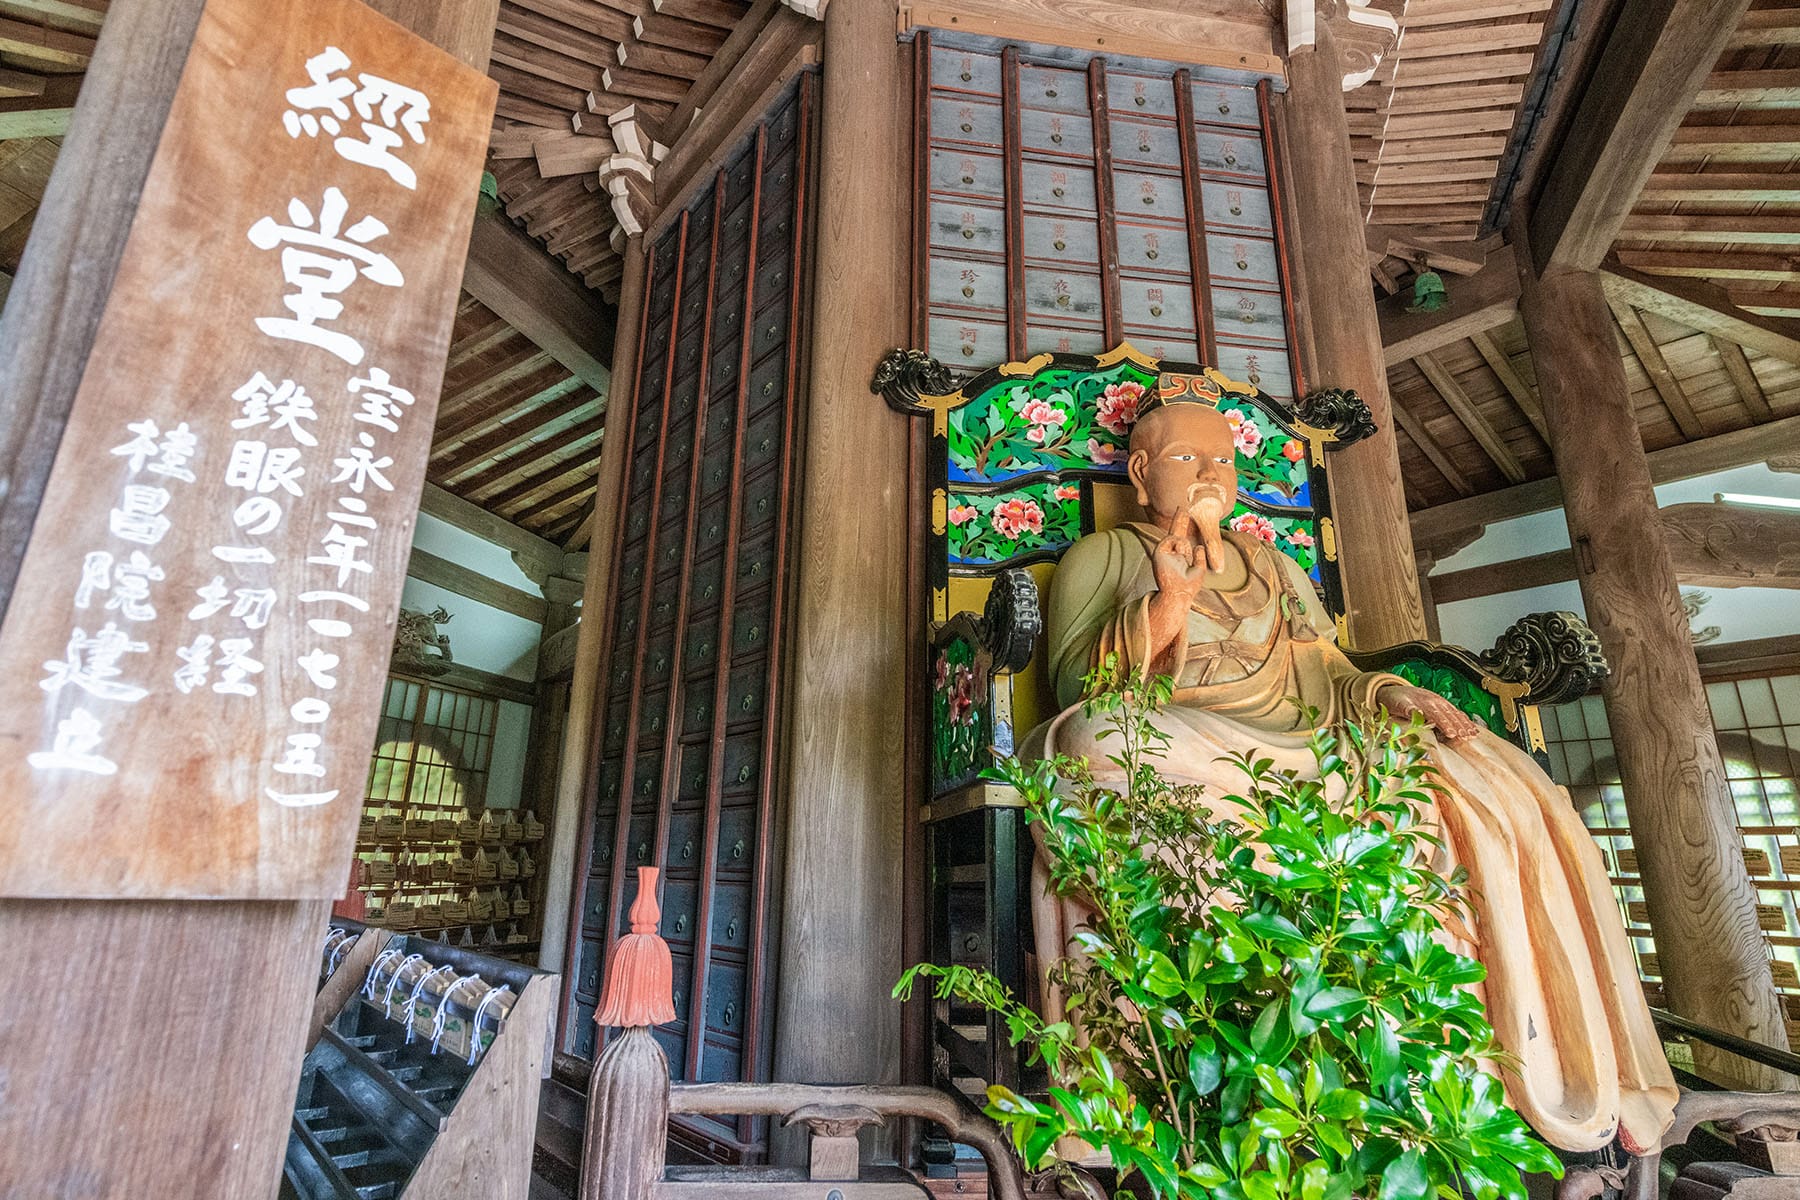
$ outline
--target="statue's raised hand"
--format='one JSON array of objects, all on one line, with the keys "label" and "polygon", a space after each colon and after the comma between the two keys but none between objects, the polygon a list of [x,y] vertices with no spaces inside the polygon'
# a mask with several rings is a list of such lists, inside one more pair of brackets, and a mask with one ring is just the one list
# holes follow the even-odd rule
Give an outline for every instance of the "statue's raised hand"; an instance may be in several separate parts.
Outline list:
[{"label": "statue's raised hand", "polygon": [[1183,598],[1184,604],[1199,592],[1208,569],[1207,557],[1196,542],[1180,532],[1173,532],[1158,544],[1153,554],[1152,564],[1155,581],[1160,592]]},{"label": "statue's raised hand", "polygon": [[1483,728],[1449,700],[1431,691],[1408,685],[1391,684],[1379,690],[1377,698],[1388,710],[1391,715],[1402,720],[1408,720],[1415,715],[1421,715],[1444,742],[1454,745],[1474,737]]}]

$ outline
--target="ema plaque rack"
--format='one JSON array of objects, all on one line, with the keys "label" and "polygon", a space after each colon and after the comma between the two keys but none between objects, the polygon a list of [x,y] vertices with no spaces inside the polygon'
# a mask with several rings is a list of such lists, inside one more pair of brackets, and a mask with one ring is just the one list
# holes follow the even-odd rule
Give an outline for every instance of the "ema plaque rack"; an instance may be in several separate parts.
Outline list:
[{"label": "ema plaque rack", "polygon": [[[327,936],[318,1006],[322,1017],[303,1067],[280,1193],[283,1200],[406,1200],[460,1194],[517,1200],[527,1197],[539,1089],[558,984],[558,977],[462,948],[339,921]],[[331,968],[332,956],[354,935],[356,939]]]}]

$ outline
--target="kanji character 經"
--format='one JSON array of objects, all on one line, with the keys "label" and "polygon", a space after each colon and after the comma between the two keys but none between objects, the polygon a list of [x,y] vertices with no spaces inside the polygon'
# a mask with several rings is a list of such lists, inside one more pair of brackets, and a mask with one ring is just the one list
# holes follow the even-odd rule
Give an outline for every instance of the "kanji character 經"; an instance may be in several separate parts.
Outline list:
[{"label": "kanji character \u7d93", "polygon": [[256,686],[249,681],[249,676],[264,672],[264,664],[248,655],[254,643],[248,638],[226,638],[217,642],[221,657],[216,665],[221,677],[211,686],[214,693],[247,696],[257,695]]},{"label": "kanji character \u7d93", "polygon": [[284,278],[295,291],[282,299],[294,317],[257,317],[256,326],[270,336],[304,343],[326,350],[353,365],[362,363],[364,349],[352,336],[319,324],[340,317],[345,305],[334,297],[343,293],[360,276],[383,286],[401,287],[404,276],[389,257],[366,248],[370,242],[389,233],[386,224],[369,215],[344,229],[348,203],[339,188],[327,187],[317,215],[297,197],[288,203],[289,225],[264,216],[247,231],[250,241],[263,251],[283,246],[281,259]]},{"label": "kanji character \u7d93", "polygon": [[[357,75],[358,87],[335,73],[349,69],[351,60],[337,47],[329,46],[305,63],[312,84],[287,91],[286,99],[294,107],[283,115],[283,124],[291,137],[317,137],[321,131],[334,136],[333,148],[346,160],[382,170],[407,189],[417,189],[414,169],[391,152],[403,144],[399,129],[416,145],[425,142],[424,126],[429,120],[429,98],[415,89],[364,72]],[[350,98],[360,118],[364,142],[341,134],[351,115],[345,98]]]}]

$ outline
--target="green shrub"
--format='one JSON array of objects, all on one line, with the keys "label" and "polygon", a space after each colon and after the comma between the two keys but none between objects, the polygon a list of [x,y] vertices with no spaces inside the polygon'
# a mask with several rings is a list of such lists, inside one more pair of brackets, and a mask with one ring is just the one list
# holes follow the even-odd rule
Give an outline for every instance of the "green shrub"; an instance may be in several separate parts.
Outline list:
[{"label": "green shrub", "polygon": [[1033,1170],[1056,1164],[1056,1140],[1071,1136],[1108,1153],[1122,1177],[1140,1171],[1156,1196],[1230,1200],[1422,1200],[1431,1196],[1524,1197],[1521,1170],[1562,1174],[1557,1160],[1504,1102],[1502,1084],[1481,1065],[1501,1056],[1473,985],[1485,968],[1439,944],[1442,915],[1456,910],[1463,873],[1444,879],[1426,865],[1435,841],[1417,818],[1437,786],[1414,727],[1346,725],[1311,736],[1319,780],[1301,778],[1251,754],[1232,759],[1245,778],[1240,792],[1217,800],[1166,780],[1156,770],[1167,741],[1149,720],[1172,694],[1167,677],[1122,690],[1116,678],[1087,705],[1110,719],[1124,790],[1096,783],[1085,760],[1007,761],[1000,772],[1021,794],[1048,856],[1053,891],[1085,900],[1096,914],[1075,936],[1084,956],[1056,963],[1051,976],[1064,992],[1069,1020],[1049,1025],[985,973],[962,967],[915,966],[894,989],[904,999],[921,976],[934,977],[934,993],[998,1012],[1056,1084],[1043,1099],[990,1087],[987,1107]]}]

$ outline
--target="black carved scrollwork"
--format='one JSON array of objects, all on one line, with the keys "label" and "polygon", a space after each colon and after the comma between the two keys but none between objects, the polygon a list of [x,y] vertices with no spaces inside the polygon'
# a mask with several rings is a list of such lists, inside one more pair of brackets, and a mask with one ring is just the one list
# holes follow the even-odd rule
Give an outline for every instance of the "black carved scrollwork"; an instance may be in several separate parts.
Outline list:
[{"label": "black carved scrollwork", "polygon": [[871,391],[882,395],[892,407],[904,413],[915,414],[921,410],[920,397],[924,395],[943,396],[954,390],[954,382],[949,370],[923,350],[895,348],[885,353],[878,363],[871,382]]},{"label": "black carved scrollwork", "polygon": [[1340,449],[1373,435],[1377,428],[1368,406],[1353,389],[1321,388],[1307,393],[1294,405],[1294,415],[1308,426],[1333,432],[1337,437],[1328,448]]},{"label": "black carved scrollwork", "polygon": [[1491,649],[1477,656],[1483,669],[1508,683],[1526,683],[1530,689],[1525,701],[1535,705],[1553,705],[1569,702],[1584,695],[1611,673],[1598,639],[1589,626],[1575,613],[1560,611],[1527,614],[1509,626]]},{"label": "black carved scrollwork", "polygon": [[1042,618],[1038,587],[1028,570],[1013,568],[1001,572],[995,579],[987,600],[981,624],[981,642],[992,654],[993,671],[1000,672],[1021,670],[1028,664],[1042,629]]}]

